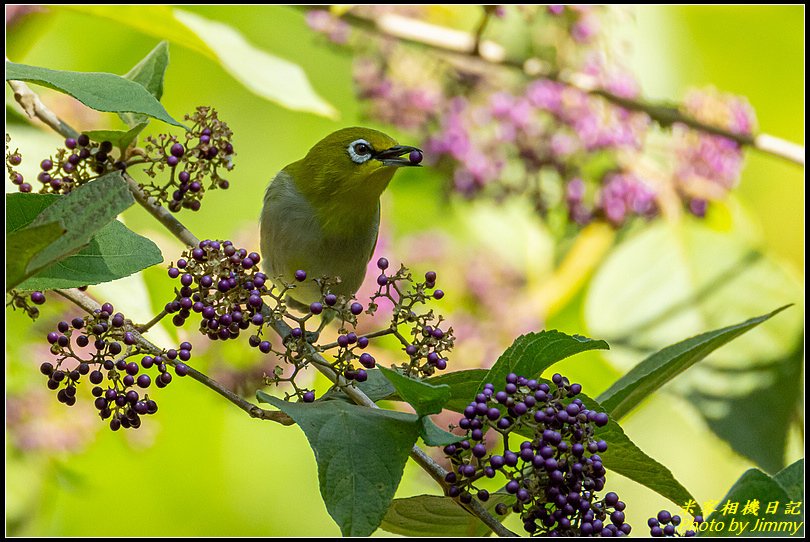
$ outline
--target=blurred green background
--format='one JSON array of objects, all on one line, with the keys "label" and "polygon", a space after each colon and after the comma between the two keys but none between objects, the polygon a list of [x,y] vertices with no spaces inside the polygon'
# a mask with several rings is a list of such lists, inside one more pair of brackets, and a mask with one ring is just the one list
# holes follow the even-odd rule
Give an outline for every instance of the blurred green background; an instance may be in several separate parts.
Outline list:
[{"label": "blurred green background", "polygon": [[[382,252],[393,262],[407,262],[417,273],[435,268],[448,295],[439,307],[458,331],[459,344],[450,367],[489,365],[518,334],[544,326],[609,340],[621,336],[628,321],[643,322],[663,306],[693,294],[753,246],[762,255],[748,272],[663,324],[646,331],[642,340],[657,346],[764,313],[788,302],[798,305],[713,357],[715,369],[757,353],[757,362],[787,360],[800,340],[804,313],[804,171],[800,167],[749,151],[741,183],[728,202],[713,208],[705,225],[662,225],[630,231],[597,265],[594,275],[549,307],[534,307],[532,294],[549,281],[560,253],[542,224],[518,201],[506,210],[486,202],[445,201],[442,179],[427,169],[402,171],[383,198]],[[6,519],[8,536],[319,536],[340,534],[320,499],[314,458],[301,431],[253,419],[191,380],[180,380],[159,394],[160,412],[136,431],[112,433],[96,419],[87,400],[68,410],[56,402],[36,369],[47,354],[44,337],[59,319],[76,311],[51,296],[34,326],[20,312],[6,314]],[[364,123],[352,90],[351,55],[331,48],[307,28],[301,10],[273,6],[210,6],[184,8],[238,29],[252,44],[302,66],[317,92],[341,112],[335,120],[285,109],[253,95],[210,59],[173,43],[162,102],[176,118],[200,105],[213,105],[233,130],[237,166],[230,176],[232,190],[209,193],[199,213],[182,213],[180,218],[200,238],[231,238],[240,246],[258,247],[257,222],[264,186],[278,169],[302,156],[315,141],[341,127]],[[762,131],[804,144],[804,7],[689,7],[641,7],[621,29],[633,48],[632,64],[647,97],[679,100],[688,87],[710,85],[749,98]],[[711,416],[712,392],[725,383],[710,368],[690,370],[631,414],[621,425],[640,448],[668,467],[701,503],[719,499],[749,466],[775,467],[803,456],[803,433],[791,431],[783,458],[764,453],[770,442],[755,440],[747,452],[735,434],[747,420],[729,426],[734,411]],[[60,69],[124,73],[155,46],[157,39],[107,20],[65,10],[42,10],[7,24],[7,55],[12,61]],[[243,344],[216,345],[204,355],[204,342],[190,329],[155,331],[158,345],[188,339],[195,343],[195,366],[226,382],[244,382],[241,371],[271,370],[273,363]],[[90,288],[97,299],[110,299],[133,320],[146,320],[164,304],[171,285],[161,266],[118,284]],[[643,350],[617,345],[610,354],[583,354],[554,367],[584,384],[584,391],[594,397],[643,356]],[[646,519],[671,502],[611,472],[607,485],[627,502],[627,520],[642,534]],[[12,114],[5,127],[23,154],[27,171],[61,143],[56,135],[27,126]],[[140,208],[131,208],[122,217],[130,228],[156,241],[168,262],[183,249]],[[95,128],[111,119],[43,93],[59,114],[81,129]],[[410,462],[397,496],[438,492],[431,480]],[[793,376],[790,397],[801,401],[803,391],[801,374]],[[488,317],[492,331],[483,337],[473,331]],[[748,374],[748,389],[771,385]],[[472,278],[469,271],[483,261],[491,266]],[[482,300],[468,294],[471,283],[484,292]],[[515,285],[507,281],[514,273],[524,278]],[[789,369],[802,371],[801,357]]]}]

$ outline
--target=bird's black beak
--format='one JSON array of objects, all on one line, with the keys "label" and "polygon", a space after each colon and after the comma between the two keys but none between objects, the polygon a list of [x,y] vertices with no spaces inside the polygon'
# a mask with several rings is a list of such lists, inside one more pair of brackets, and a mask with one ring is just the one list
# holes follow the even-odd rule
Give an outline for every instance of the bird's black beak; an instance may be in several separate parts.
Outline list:
[{"label": "bird's black beak", "polygon": [[421,149],[415,147],[402,145],[397,145],[378,152],[373,157],[387,166],[393,166],[397,167],[408,166],[419,166],[423,156]]}]

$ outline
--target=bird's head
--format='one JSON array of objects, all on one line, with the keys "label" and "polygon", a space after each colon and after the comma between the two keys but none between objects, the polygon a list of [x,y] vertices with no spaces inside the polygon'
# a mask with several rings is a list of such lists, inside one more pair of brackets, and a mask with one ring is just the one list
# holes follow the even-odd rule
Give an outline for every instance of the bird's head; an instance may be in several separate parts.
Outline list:
[{"label": "bird's head", "polygon": [[398,168],[418,166],[422,158],[422,150],[410,146],[400,145],[391,137],[374,129],[359,127],[349,127],[332,133],[314,145],[303,159],[288,166],[285,170],[292,175],[300,191],[316,205],[328,200],[348,204],[376,203]]}]

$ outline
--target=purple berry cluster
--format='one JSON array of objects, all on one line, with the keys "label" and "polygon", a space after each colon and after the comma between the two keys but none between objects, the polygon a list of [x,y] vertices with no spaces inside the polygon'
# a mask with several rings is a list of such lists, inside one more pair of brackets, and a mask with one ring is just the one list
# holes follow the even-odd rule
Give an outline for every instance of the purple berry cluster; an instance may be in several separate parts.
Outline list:
[{"label": "purple berry cluster", "polygon": [[[419,310],[421,306],[432,300],[440,300],[445,296],[444,291],[436,288],[437,273],[431,271],[425,272],[424,281],[415,281],[405,265],[395,272],[388,272],[389,264],[387,258],[381,258],[376,262],[380,273],[376,279],[377,290],[372,296],[368,311],[373,314],[378,307],[379,301],[384,299],[393,305],[393,314],[390,326],[402,343],[409,360],[398,365],[406,374],[427,377],[447,368],[447,354],[453,347],[455,339],[452,327],[443,327],[443,317],[434,315],[433,309],[426,312]],[[399,333],[398,328],[402,325],[408,326],[410,338]]]},{"label": "purple berry cluster", "polygon": [[12,289],[9,293],[10,296],[6,303],[6,307],[10,307],[14,310],[21,309],[34,321],[39,315],[39,309],[35,305],[41,305],[45,303],[46,298],[43,292],[39,291],[34,291],[29,294],[22,293]]},{"label": "purple berry cluster", "polygon": [[[263,327],[266,318],[262,315],[263,297],[272,293],[273,286],[269,283],[265,274],[259,271],[258,265],[261,259],[258,253],[235,247],[231,241],[203,240],[196,247],[186,251],[168,270],[168,277],[179,280],[180,286],[176,290],[176,298],[165,306],[166,313],[173,314],[172,322],[178,327],[183,326],[193,312],[201,315],[200,332],[212,340],[227,340],[236,338],[251,326]],[[270,342],[258,340],[255,345],[252,337],[250,343],[265,353],[270,351]]]},{"label": "purple berry cluster", "polygon": [[[527,56],[512,56],[499,66],[483,59],[493,56],[483,46],[467,57],[425,54],[430,50],[368,32],[360,21],[380,22],[391,14],[413,19],[415,24],[432,24],[430,11],[420,6],[354,6],[344,15],[312,10],[306,16],[311,27],[338,45],[355,49],[354,80],[367,116],[419,134],[435,166],[445,172],[455,192],[466,198],[529,198],[537,212],[554,224],[583,226],[596,220],[620,227],[635,219],[650,219],[659,215],[661,208],[683,206],[691,215],[704,216],[708,202],[722,198],[739,180],[742,158],[740,145],[724,137],[701,133],[663,118],[660,128],[647,113],[624,108],[598,94],[604,92],[619,100],[640,100],[640,85],[622,62],[621,45],[606,31],[624,16],[620,7],[555,5],[551,6],[481,6],[481,33],[489,45],[506,42],[520,19],[526,22]],[[682,113],[737,134],[753,134],[754,112],[745,100],[708,90],[687,94]],[[509,24],[497,21],[511,11]]]},{"label": "purple berry cluster", "polygon": [[141,185],[148,194],[167,205],[172,212],[177,212],[184,208],[196,211],[200,209],[202,197],[207,189],[228,189],[230,185],[229,181],[221,176],[222,171],[230,171],[233,167],[234,148],[231,142],[232,133],[227,124],[219,119],[217,112],[213,108],[200,106],[193,114],[184,117],[192,125],[186,133],[183,141],[177,136],[166,134],[147,138],[143,161],[150,165],[145,171],[148,176],[155,178],[159,172],[169,171],[169,179],[165,182],[157,182]]},{"label": "purple berry cluster", "polygon": [[11,141],[10,135],[6,133],[6,153],[5,157],[8,176],[10,181],[16,186],[20,192],[27,193],[32,192],[32,186],[30,183],[26,182],[23,175],[15,169],[22,164],[22,157],[18,148],[11,152],[9,149],[9,145]]},{"label": "purple berry cluster", "polygon": [[[445,478],[449,484],[448,495],[469,503],[474,496],[485,502],[491,497],[488,491],[477,487],[476,482],[483,478],[494,478],[499,474],[508,480],[505,486],[506,493],[515,497],[511,510],[520,515],[526,531],[535,536],[622,536],[630,533],[631,527],[625,521],[624,504],[612,491],[599,498],[597,493],[604,488],[606,472],[600,454],[607,450],[607,443],[595,435],[596,428],[605,426],[609,422],[607,413],[590,410],[577,396],[582,387],[557,373],[550,384],[510,373],[502,390],[496,392],[493,384],[487,383],[472,403],[466,407],[457,427],[466,431],[466,439],[443,448],[454,468]],[[487,445],[487,434],[498,433],[503,437],[504,452],[496,454]],[[499,503],[495,512],[504,515],[510,510],[507,504]],[[521,440],[515,448],[514,439]]]},{"label": "purple berry cluster", "polygon": [[[668,510],[662,510],[653,518],[649,518],[648,523],[650,530],[650,536],[655,537],[668,537],[679,536],[692,537],[697,535],[696,531],[692,529],[687,530],[681,534],[677,531],[677,527],[681,524],[681,517],[677,515],[672,515]],[[694,526],[699,526],[703,521],[703,516],[695,516],[694,521]]]},{"label": "purple berry cluster", "polygon": [[[82,134],[75,138],[67,138],[64,143],[64,147],[59,148],[54,155],[41,161],[37,180],[41,185],[39,193],[63,194],[71,192],[75,188],[97,177],[113,171],[126,169],[127,165],[123,160],[113,155],[113,144],[109,141],[96,142],[91,140],[87,134]],[[22,175],[17,173],[12,178],[12,182],[18,186],[21,192],[32,192],[31,184],[23,182]],[[19,154],[14,161],[19,162]]]},{"label": "purple berry cluster", "polygon": [[[132,359],[144,353],[138,347],[138,336],[132,330],[132,322],[128,320],[109,303],[105,303],[91,315],[58,322],[56,330],[47,334],[50,351],[56,358],[55,363],[48,361],[41,363],[40,372],[48,378],[47,387],[56,392],[58,401],[72,407],[77,401],[77,387],[85,376],[92,386],[91,392],[100,417],[105,420],[109,419],[109,426],[114,431],[122,428],[138,428],[141,424],[141,416],[156,413],[158,404],[147,393],[152,384],[161,389],[173,380],[167,366],[172,365],[177,376],[186,376],[190,368],[184,363],[190,359],[191,343],[183,342],[178,350],[170,349],[157,356],[143,356],[139,362]],[[150,369],[156,369],[158,374],[154,378],[146,373]]]}]

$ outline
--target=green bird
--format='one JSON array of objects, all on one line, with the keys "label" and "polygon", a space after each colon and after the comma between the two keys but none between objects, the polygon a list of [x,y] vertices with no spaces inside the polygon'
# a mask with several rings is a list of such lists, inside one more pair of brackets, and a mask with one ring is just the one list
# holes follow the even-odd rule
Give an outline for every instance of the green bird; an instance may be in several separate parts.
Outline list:
[{"label": "green bird", "polygon": [[[284,167],[273,179],[266,190],[261,218],[261,250],[265,272],[274,280],[280,278],[287,283],[294,283],[297,271],[304,271],[310,279],[325,277],[339,277],[341,281],[330,290],[334,294],[352,297],[361,285],[377,241],[380,219],[380,197],[389,184],[398,168],[405,166],[418,166],[422,159],[422,151],[415,147],[400,145],[391,137],[377,130],[352,126],[336,131],[315,144],[305,157]],[[291,306],[308,312],[310,304],[321,299],[320,289],[313,279],[298,283],[288,296]]]}]

